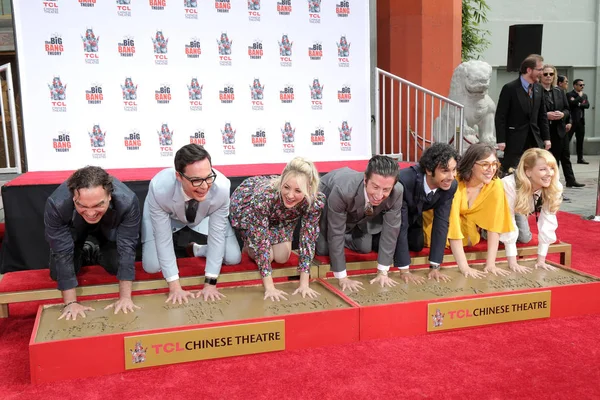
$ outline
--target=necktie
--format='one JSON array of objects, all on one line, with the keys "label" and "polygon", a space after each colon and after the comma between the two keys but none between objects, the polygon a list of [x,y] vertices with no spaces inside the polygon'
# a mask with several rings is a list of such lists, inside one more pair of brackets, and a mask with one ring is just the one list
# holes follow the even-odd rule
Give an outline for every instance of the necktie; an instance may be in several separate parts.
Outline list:
[{"label": "necktie", "polygon": [[431,191],[426,195],[426,201],[427,203],[431,203],[433,199],[434,195],[434,193],[435,192]]},{"label": "necktie", "polygon": [[530,98],[532,98],[533,92],[533,85],[531,84],[529,84],[528,89],[528,94]]},{"label": "necktie", "polygon": [[196,213],[197,213],[198,201],[193,199],[192,199],[186,202],[186,218],[189,223],[193,223],[195,221]]},{"label": "necktie", "polygon": [[366,206],[365,204],[365,209],[364,211],[366,216],[372,216],[374,212],[373,207],[371,203],[367,202]]}]

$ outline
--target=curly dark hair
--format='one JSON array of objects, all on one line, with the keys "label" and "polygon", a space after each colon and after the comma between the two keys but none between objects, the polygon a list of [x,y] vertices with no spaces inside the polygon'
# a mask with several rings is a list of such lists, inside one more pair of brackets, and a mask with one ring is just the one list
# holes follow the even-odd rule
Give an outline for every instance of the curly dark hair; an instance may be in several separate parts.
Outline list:
[{"label": "curly dark hair", "polygon": [[[472,170],[476,162],[484,159],[493,154],[497,160],[496,150],[492,145],[485,143],[478,143],[470,146],[461,158],[460,162],[458,163],[457,172],[460,179],[464,181],[470,181],[472,174]],[[500,170],[499,167],[493,179],[497,178]]]},{"label": "curly dark hair", "polygon": [[174,164],[176,172],[184,173],[185,168],[189,165],[202,160],[208,159],[212,167],[211,155],[207,152],[203,146],[196,144],[187,144],[179,149],[176,153],[174,160]]},{"label": "curly dark hair", "polygon": [[369,161],[365,172],[365,176],[367,181],[370,179],[373,174],[377,174],[386,177],[392,176],[396,178],[396,182],[397,182],[399,170],[398,162],[390,157],[381,155],[374,155]]},{"label": "curly dark hair", "polygon": [[446,169],[450,160],[453,159],[458,163],[460,157],[457,150],[452,146],[446,143],[436,142],[424,151],[419,161],[419,164],[423,172],[430,171],[433,177],[435,176],[435,170],[438,166]]},{"label": "curly dark hair", "polygon": [[81,189],[87,189],[102,186],[107,194],[112,194],[114,190],[112,178],[105,170],[100,167],[94,166],[86,166],[74,172],[67,180],[67,186],[72,196]]}]

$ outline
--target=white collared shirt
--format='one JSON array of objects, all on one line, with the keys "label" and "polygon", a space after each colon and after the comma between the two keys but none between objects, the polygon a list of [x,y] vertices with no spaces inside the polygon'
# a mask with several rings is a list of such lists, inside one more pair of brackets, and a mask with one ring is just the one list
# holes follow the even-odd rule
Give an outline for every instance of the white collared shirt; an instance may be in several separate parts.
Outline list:
[{"label": "white collared shirt", "polygon": [[[516,223],[514,209],[517,195],[515,178],[514,173],[503,178],[502,180],[507,201],[510,209],[514,230],[510,232],[500,234],[500,240],[505,244],[506,256],[517,256],[517,248],[516,244],[519,232]],[[547,255],[549,245],[556,241],[556,230],[558,226],[557,218],[555,213],[551,213],[543,205],[537,220],[538,232],[538,254],[543,256]],[[533,203],[532,211],[535,206]],[[562,185],[559,184],[562,191]]]},{"label": "white collared shirt", "polygon": [[[347,270],[342,270],[344,271],[334,272],[334,277],[338,279],[346,278],[347,276]],[[388,272],[391,266],[390,265],[386,266],[379,264],[378,263],[377,268],[378,270]],[[365,204],[365,208],[366,204],[370,203],[366,189],[366,184],[364,188]]]}]

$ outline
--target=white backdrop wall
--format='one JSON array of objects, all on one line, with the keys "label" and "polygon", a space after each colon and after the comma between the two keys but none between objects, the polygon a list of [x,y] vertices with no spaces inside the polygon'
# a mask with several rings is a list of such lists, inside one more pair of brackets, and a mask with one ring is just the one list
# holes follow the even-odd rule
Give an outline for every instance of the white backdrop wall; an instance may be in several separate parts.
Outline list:
[{"label": "white backdrop wall", "polygon": [[[204,144],[217,165],[285,162],[298,154],[315,161],[365,159],[371,157],[369,14],[369,3],[360,1],[256,0],[201,1],[173,0],[72,0],[46,1],[14,0],[14,17],[21,85],[27,161],[29,171],[75,169],[88,164],[117,168],[170,166],[177,148],[191,142]],[[220,54],[219,44],[227,36],[221,49],[230,48],[230,54]],[[285,46],[284,35],[289,38],[290,46]]]}]

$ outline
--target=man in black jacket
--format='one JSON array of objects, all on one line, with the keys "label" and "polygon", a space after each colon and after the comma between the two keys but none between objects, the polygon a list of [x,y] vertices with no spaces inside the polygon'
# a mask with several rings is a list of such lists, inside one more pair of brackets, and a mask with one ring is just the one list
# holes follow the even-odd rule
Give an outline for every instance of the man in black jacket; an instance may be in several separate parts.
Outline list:
[{"label": "man in black jacket", "polygon": [[534,54],[527,57],[521,64],[519,78],[504,85],[499,97],[495,119],[495,123],[498,149],[504,151],[504,156],[501,161],[503,171],[507,173],[510,168],[516,168],[522,153],[529,148],[536,147],[550,149],[551,143],[548,122],[542,92],[543,88],[537,82],[543,71],[543,57]]},{"label": "man in black jacket", "polygon": [[590,106],[587,95],[583,92],[585,85],[584,81],[581,79],[575,79],[573,82],[573,90],[567,94],[572,116],[572,128],[569,133],[571,139],[575,134],[576,140],[577,164],[590,164],[583,157],[583,144],[585,133],[585,109],[588,109]]},{"label": "man in black jacket", "polygon": [[570,159],[569,148],[569,139],[565,128],[565,124],[570,118],[569,104],[565,92],[556,85],[557,79],[557,73],[555,67],[551,65],[545,65],[541,82],[544,89],[544,100],[546,107],[552,145],[550,149],[559,166],[562,161],[562,166],[566,184],[567,187],[582,187],[586,185],[577,182],[575,178]]},{"label": "man in black jacket", "polygon": [[400,170],[399,179],[403,186],[402,220],[394,257],[394,265],[400,269],[402,278],[407,282],[423,283],[409,273],[410,259],[410,251],[421,251],[424,246],[423,219],[423,211],[434,209],[431,245],[429,257],[430,265],[429,279],[442,280],[446,281],[450,280],[448,276],[439,272],[440,265],[442,261],[447,238],[450,211],[454,195],[457,189],[456,168],[459,156],[454,147],[444,143],[435,143],[425,151],[420,159],[419,164]]},{"label": "man in black jacket", "polygon": [[[51,278],[57,281],[65,305],[59,319],[74,320],[80,315],[85,318],[85,311],[93,311],[92,307],[85,307],[77,302],[76,288],[78,284],[76,276],[82,265],[99,264],[111,274],[116,275],[119,282],[119,299],[105,308],[114,307],[116,313],[121,310],[126,313],[140,307],[134,305],[131,299],[132,282],[135,276],[134,264],[139,235],[141,218],[138,198],[132,190],[99,167],[88,166],[78,170],[56,189],[47,200],[44,213],[45,235],[50,247],[50,260],[49,265]],[[93,236],[97,244],[90,240]]]}]

